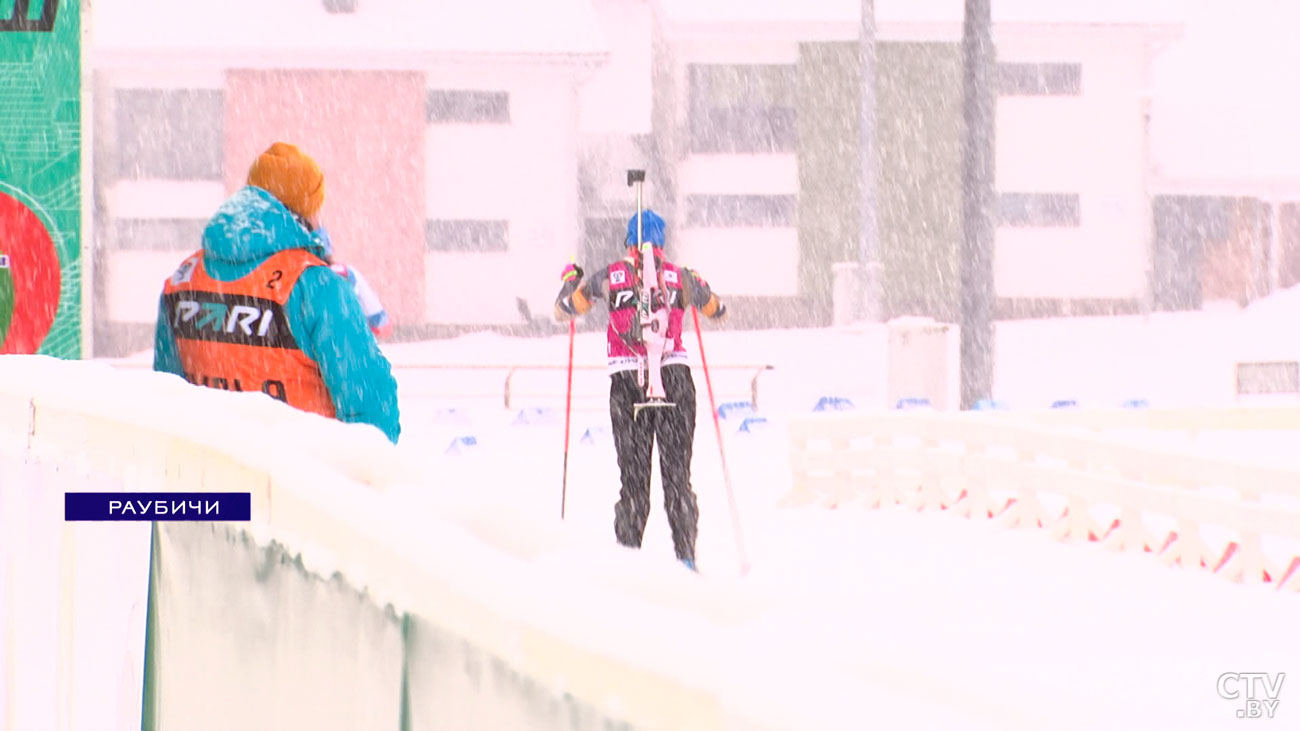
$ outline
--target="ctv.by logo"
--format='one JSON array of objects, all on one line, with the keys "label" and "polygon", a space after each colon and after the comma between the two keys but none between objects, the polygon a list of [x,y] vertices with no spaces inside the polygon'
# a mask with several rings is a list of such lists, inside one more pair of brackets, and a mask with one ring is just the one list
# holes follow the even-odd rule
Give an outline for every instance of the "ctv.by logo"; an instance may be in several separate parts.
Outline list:
[{"label": "ctv.by logo", "polygon": [[1246,673],[1228,672],[1219,676],[1216,687],[1219,695],[1226,700],[1236,700],[1244,698],[1244,706],[1236,711],[1237,718],[1273,718],[1279,701],[1279,697],[1286,673],[1277,673],[1275,679],[1271,673]]}]

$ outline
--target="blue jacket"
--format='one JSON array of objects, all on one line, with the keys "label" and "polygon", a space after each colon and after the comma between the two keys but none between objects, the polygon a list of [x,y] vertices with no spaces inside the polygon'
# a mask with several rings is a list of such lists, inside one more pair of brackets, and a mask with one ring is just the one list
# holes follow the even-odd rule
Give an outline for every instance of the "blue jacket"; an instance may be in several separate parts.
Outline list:
[{"label": "blue jacket", "polygon": [[[285,308],[292,336],[304,353],[318,365],[340,421],[374,424],[396,444],[400,434],[397,386],[391,368],[369,328],[356,295],[348,281],[324,265],[305,269],[291,292]],[[280,251],[302,247],[321,257],[326,252],[319,239],[301,225],[289,210],[265,190],[247,186],[230,197],[211,218],[203,234],[204,265],[211,278],[232,282],[251,273],[263,260]],[[154,370],[184,376],[178,350],[164,304],[160,299],[154,350]]]}]

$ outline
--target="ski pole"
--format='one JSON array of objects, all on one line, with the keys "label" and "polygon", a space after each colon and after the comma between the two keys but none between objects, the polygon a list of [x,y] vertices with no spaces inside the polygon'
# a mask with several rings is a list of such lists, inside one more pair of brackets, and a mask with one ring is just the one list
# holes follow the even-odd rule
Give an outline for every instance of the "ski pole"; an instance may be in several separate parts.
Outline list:
[{"label": "ski pole", "polygon": [[568,360],[564,433],[564,449],[561,504],[561,519],[564,520],[567,489],[567,472],[569,453],[571,403],[574,353],[574,343],[576,327],[575,320],[570,318],[569,325]]},{"label": "ski pole", "polygon": [[728,499],[730,515],[736,540],[740,561],[741,575],[748,574],[750,566],[745,550],[737,506],[725,454],[724,442],[706,358],[698,314],[696,307],[691,307],[693,321],[699,347],[700,357],[710,404],[710,410],[717,439],[726,493]]}]

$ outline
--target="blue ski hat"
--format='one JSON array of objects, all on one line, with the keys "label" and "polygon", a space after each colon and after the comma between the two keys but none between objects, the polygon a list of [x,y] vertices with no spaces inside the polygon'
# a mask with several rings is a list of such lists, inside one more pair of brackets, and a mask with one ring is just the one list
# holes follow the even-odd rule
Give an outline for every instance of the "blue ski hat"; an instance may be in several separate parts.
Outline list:
[{"label": "blue ski hat", "polygon": [[[642,240],[650,242],[656,247],[663,248],[665,244],[665,232],[666,226],[664,220],[651,209],[643,209],[641,216],[641,224]],[[626,243],[634,246],[637,242],[637,217],[635,214],[629,219]]]}]

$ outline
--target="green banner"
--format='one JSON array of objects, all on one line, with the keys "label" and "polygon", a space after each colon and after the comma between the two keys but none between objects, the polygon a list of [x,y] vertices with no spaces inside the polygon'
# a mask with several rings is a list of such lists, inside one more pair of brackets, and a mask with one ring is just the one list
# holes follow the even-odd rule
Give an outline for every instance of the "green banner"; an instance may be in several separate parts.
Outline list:
[{"label": "green banner", "polygon": [[82,276],[82,45],[80,0],[0,0],[0,354],[41,354],[73,359],[83,357],[83,299]]}]

